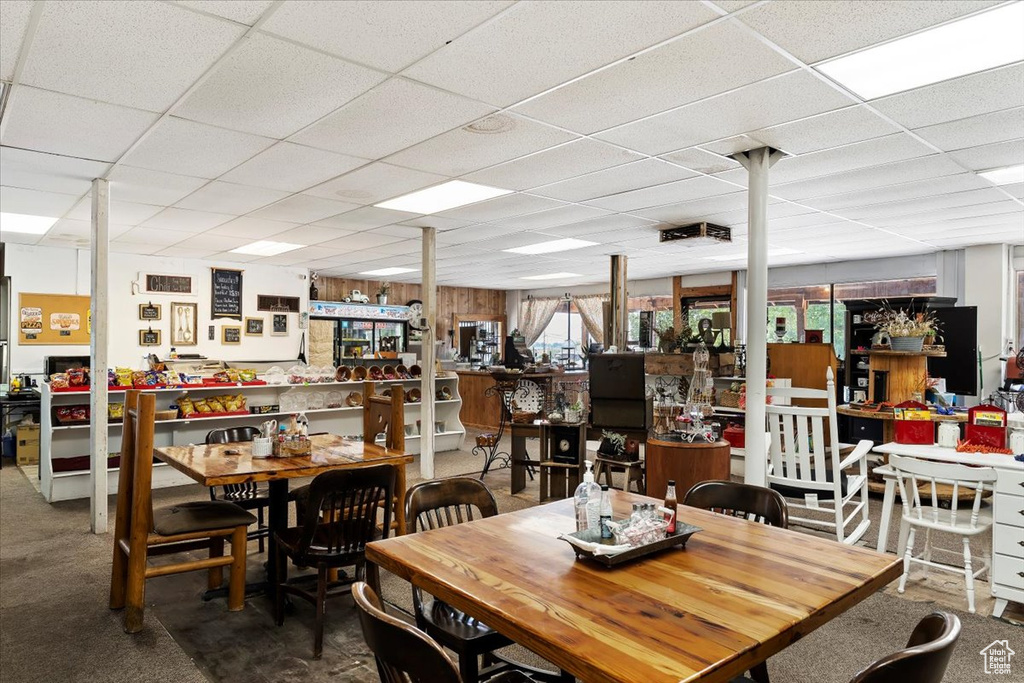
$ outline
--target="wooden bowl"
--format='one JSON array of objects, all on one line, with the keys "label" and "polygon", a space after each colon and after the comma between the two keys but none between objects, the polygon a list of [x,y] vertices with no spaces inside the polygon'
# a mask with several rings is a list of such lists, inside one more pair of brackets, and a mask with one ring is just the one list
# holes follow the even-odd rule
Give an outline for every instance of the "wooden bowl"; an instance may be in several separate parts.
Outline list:
[{"label": "wooden bowl", "polygon": [[366,379],[368,374],[367,368],[364,366],[355,366],[352,371],[351,376],[352,380],[358,381],[362,381]]},{"label": "wooden bowl", "polygon": [[377,381],[384,379],[384,375],[382,369],[378,366],[374,365],[369,367],[368,371],[368,375],[369,379]]},{"label": "wooden bowl", "polygon": [[363,401],[363,397],[361,393],[357,391],[353,391],[348,394],[345,401],[347,406],[352,407],[357,407],[362,405]]},{"label": "wooden bowl", "polygon": [[393,380],[399,377],[397,372],[395,366],[391,365],[385,365],[382,369],[383,378],[387,380]]},{"label": "wooden bowl", "polygon": [[336,371],[335,376],[335,380],[339,382],[346,382],[350,381],[352,374],[352,370],[347,366],[339,366]]}]

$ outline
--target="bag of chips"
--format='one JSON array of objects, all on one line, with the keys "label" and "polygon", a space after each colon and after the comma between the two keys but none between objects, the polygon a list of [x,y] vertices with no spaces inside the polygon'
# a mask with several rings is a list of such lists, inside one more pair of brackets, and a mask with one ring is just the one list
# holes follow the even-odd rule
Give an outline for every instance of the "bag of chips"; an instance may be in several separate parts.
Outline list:
[{"label": "bag of chips", "polygon": [[123,419],[124,403],[108,403],[108,418]]},{"label": "bag of chips", "polygon": [[210,412],[219,413],[225,412],[225,408],[221,396],[212,396],[205,400]]},{"label": "bag of chips", "polygon": [[183,394],[180,398],[179,396],[177,403],[179,411],[182,417],[188,417],[197,413],[198,412],[191,398],[187,394]]},{"label": "bag of chips", "polygon": [[84,368],[70,368],[67,373],[69,386],[86,386],[88,382],[86,372]]},{"label": "bag of chips", "polygon": [[198,399],[193,401],[196,412],[203,414],[214,412],[210,405],[208,399]]},{"label": "bag of chips", "polygon": [[250,382],[256,379],[257,374],[256,370],[252,369],[242,369],[238,371],[239,380],[243,382]]},{"label": "bag of chips", "polygon": [[236,412],[245,410],[245,399],[243,395],[238,395],[232,396],[228,395],[222,397],[224,406],[227,412]]},{"label": "bag of chips", "polygon": [[120,367],[115,368],[116,384],[118,386],[133,386],[133,372],[130,368]]},{"label": "bag of chips", "polygon": [[69,387],[69,381],[67,373],[55,373],[50,375],[50,383],[51,389],[65,389]]}]

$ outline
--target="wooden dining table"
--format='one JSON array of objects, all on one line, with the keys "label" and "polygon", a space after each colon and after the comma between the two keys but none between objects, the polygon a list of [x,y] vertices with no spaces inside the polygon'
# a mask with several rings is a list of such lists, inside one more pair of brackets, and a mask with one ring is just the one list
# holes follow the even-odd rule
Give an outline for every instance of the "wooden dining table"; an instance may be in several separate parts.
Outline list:
[{"label": "wooden dining table", "polygon": [[[899,558],[805,534],[680,505],[680,520],[701,528],[682,549],[674,548],[611,569],[576,557],[572,549],[558,534],[576,530],[571,498],[566,500],[448,527],[375,542],[367,545],[368,582],[378,585],[380,567],[399,576],[484,623],[588,683],[728,682],[863,600],[899,576],[903,568]],[[628,517],[631,502],[651,502],[650,498],[613,490],[613,518]]]},{"label": "wooden dining table", "polygon": [[[207,487],[254,482],[268,482],[268,525],[270,532],[268,540],[269,558],[275,558],[277,545],[275,533],[288,528],[288,487],[291,479],[315,476],[325,471],[366,467],[382,464],[394,465],[397,469],[394,514],[398,534],[405,533],[404,501],[406,484],[405,466],[413,461],[413,456],[383,446],[327,434],[310,436],[312,451],[310,455],[283,457],[253,458],[250,442],[156,447],[153,454],[160,460]],[[267,584],[276,585],[276,563],[270,560],[267,564]]]}]

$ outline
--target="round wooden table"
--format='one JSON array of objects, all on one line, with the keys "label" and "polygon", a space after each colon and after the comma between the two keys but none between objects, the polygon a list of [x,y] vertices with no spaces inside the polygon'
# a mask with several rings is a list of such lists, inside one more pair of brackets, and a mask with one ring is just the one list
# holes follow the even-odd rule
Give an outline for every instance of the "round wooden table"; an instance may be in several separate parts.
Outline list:
[{"label": "round wooden table", "polygon": [[730,476],[730,444],[722,439],[714,443],[700,442],[691,443],[683,441],[652,439],[646,441],[646,495],[656,498],[664,498],[668,480],[675,480],[677,497],[681,504],[686,492],[694,485],[700,482],[710,480],[728,480]]}]

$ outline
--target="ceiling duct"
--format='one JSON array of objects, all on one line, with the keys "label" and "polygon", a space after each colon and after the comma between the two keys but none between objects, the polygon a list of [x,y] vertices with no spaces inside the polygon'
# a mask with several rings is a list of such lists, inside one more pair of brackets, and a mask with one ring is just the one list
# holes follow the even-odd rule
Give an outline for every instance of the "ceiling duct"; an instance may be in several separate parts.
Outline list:
[{"label": "ceiling duct", "polygon": [[716,225],[704,222],[683,226],[667,228],[660,231],[660,242],[667,242],[685,240],[688,246],[706,246],[731,242],[731,228]]}]

